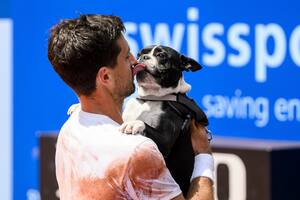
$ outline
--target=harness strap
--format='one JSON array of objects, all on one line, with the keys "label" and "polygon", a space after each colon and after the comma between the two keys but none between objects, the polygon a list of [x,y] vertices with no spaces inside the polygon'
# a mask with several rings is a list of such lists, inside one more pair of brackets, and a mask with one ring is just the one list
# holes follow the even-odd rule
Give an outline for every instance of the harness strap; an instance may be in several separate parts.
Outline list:
[{"label": "harness strap", "polygon": [[149,95],[145,96],[138,96],[137,99],[145,100],[154,101],[177,101],[177,98],[175,94],[168,94],[170,95],[160,96]]},{"label": "harness strap", "polygon": [[[189,98],[184,94],[178,93],[180,94],[171,94],[163,96],[156,96],[152,95],[144,96],[140,96],[136,99],[140,99],[146,101],[165,101],[169,102],[169,106],[171,104],[173,108],[176,112],[180,111],[181,114],[185,116],[191,112],[192,115],[194,116],[196,121],[201,123],[205,126],[209,125],[208,124],[208,120],[205,113],[201,110],[194,100]],[[186,112],[184,108],[181,107],[184,106],[190,112]],[[178,105],[171,102],[176,102],[180,104],[181,105]],[[175,110],[174,108],[175,106]]]},{"label": "harness strap", "polygon": [[186,107],[181,104],[177,102],[171,101],[167,101],[168,105],[183,119],[184,119],[183,123],[181,127],[181,131],[182,133],[186,133],[187,131],[192,118],[191,113],[191,111],[186,108]]}]

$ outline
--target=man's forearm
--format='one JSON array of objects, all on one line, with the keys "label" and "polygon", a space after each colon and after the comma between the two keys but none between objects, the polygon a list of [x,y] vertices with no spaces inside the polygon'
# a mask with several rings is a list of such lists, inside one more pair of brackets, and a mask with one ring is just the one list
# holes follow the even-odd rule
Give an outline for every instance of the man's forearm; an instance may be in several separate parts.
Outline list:
[{"label": "man's forearm", "polygon": [[[213,200],[213,183],[214,177],[213,173],[214,169],[214,164],[213,157],[209,154],[200,154],[195,157],[195,161],[193,173],[191,179],[191,184],[187,195],[187,199],[202,200]],[[182,200],[185,198],[181,195],[174,199],[177,200]]]},{"label": "man's forearm", "polygon": [[[187,195],[187,199],[196,200],[214,200],[213,193],[214,171],[214,160],[211,154],[211,149],[208,141],[205,127],[198,125],[194,123],[191,123],[191,127],[192,135],[191,134],[192,143],[195,155],[195,160],[193,173],[191,179],[191,184]],[[175,200],[185,200],[182,194],[173,199]]]},{"label": "man's forearm", "polygon": [[[198,177],[192,180],[187,196],[186,200],[214,200],[213,193],[213,184],[211,180],[209,178],[205,177]],[[171,200],[185,200],[184,196],[182,194]]]},{"label": "man's forearm", "polygon": [[192,180],[187,196],[187,199],[194,200],[213,200],[213,183],[209,178],[205,177],[199,177]]}]

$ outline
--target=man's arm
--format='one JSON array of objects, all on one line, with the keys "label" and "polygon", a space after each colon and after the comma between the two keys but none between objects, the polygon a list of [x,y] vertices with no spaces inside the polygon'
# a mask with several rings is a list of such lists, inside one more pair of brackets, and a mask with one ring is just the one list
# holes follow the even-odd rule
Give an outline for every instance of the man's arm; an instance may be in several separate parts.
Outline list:
[{"label": "man's arm", "polygon": [[[192,121],[191,126],[191,132],[192,130],[191,138],[194,151],[196,156],[195,159],[195,166],[193,174],[193,177],[195,176],[197,177],[193,178],[191,184],[187,195],[187,199],[208,200],[212,200],[214,199],[213,194],[213,183],[212,179],[213,167],[211,164],[213,164],[212,160],[210,159],[206,160],[202,160],[196,159],[203,156],[204,157],[211,157],[208,155],[211,155],[211,150],[207,136],[205,127],[195,123],[195,121]],[[204,173],[203,176],[195,174],[195,171],[197,171],[197,167],[201,166],[202,164],[202,167],[207,167],[207,169],[208,173]],[[184,198],[182,194],[172,199],[175,200],[184,200]],[[208,163],[205,162],[207,161]]]},{"label": "man's arm", "polygon": [[207,200],[213,200],[213,183],[209,178],[205,177],[197,177],[199,178],[195,178],[192,182],[188,193],[187,199]]},{"label": "man's arm", "polygon": [[[165,165],[162,155],[153,141],[151,140],[138,146],[131,160],[131,168],[129,176],[135,184],[136,186],[141,185],[141,188],[135,187],[135,190],[141,190],[137,193],[144,196],[140,196],[140,199],[150,198],[151,196],[152,199],[170,196],[174,200],[184,200],[184,197],[180,191],[179,187],[171,176]],[[191,180],[191,184],[187,195],[187,199],[208,200],[213,200],[213,170],[214,165],[210,147],[205,127],[192,121],[191,126],[191,140],[195,155],[195,161],[194,168]],[[150,191],[157,191],[155,192],[148,192]],[[156,173],[157,176],[153,177]]]},{"label": "man's arm", "polygon": [[[188,194],[186,199],[195,200],[213,200],[213,185],[212,181],[208,178],[203,176],[203,177],[194,178],[189,189]],[[183,200],[185,199],[183,195],[182,194],[178,196],[174,198],[172,199],[174,200]]]}]

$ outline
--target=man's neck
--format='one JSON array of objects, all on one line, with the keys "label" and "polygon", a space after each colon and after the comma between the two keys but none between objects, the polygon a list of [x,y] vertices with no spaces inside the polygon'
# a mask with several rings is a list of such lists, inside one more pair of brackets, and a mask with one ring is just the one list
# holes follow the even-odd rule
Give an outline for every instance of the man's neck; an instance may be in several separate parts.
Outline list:
[{"label": "man's neck", "polygon": [[97,96],[95,95],[97,94],[93,94],[89,96],[79,96],[80,101],[81,105],[81,109],[86,112],[98,114],[105,115],[109,117],[116,122],[120,124],[124,123],[123,122],[122,115],[122,101],[121,100],[117,101],[112,98],[104,98]]}]

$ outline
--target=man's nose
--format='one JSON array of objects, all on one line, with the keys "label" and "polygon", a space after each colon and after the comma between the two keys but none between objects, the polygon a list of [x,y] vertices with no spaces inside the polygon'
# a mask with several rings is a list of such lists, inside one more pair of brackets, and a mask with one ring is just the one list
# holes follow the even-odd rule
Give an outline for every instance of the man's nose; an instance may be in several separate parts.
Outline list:
[{"label": "man's nose", "polygon": [[135,57],[131,54],[130,59],[130,63],[133,65],[138,63],[138,62]]}]

